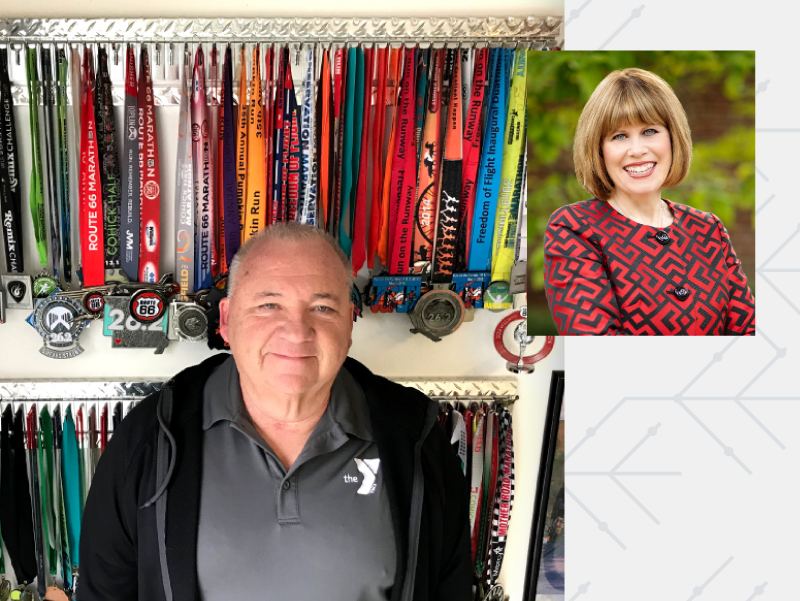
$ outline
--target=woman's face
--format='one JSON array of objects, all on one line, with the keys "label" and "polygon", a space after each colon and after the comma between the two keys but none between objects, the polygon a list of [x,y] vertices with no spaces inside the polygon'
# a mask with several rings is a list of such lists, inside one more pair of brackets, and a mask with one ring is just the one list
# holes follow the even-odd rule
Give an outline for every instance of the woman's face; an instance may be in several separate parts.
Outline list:
[{"label": "woman's face", "polygon": [[602,143],[602,150],[606,168],[615,187],[611,197],[625,196],[636,198],[651,196],[660,197],[662,187],[671,167],[672,161],[671,139],[668,129],[663,124],[638,124],[621,126],[605,137]]}]

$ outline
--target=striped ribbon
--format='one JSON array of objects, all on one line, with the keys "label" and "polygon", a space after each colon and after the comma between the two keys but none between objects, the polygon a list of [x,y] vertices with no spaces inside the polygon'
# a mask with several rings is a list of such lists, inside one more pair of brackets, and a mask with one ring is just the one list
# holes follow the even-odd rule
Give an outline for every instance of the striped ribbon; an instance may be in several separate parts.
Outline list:
[{"label": "striped ribbon", "polygon": [[214,185],[211,147],[212,139],[206,101],[205,78],[205,62],[202,46],[198,46],[195,55],[193,72],[191,106],[191,131],[194,191],[193,196],[196,213],[195,234],[195,285],[199,291],[212,286],[212,266],[214,243]]},{"label": "striped ribbon", "polygon": [[135,57],[132,45],[128,44],[126,54],[125,93],[123,122],[125,133],[123,137],[122,176],[121,239],[121,268],[130,281],[137,281],[139,273],[140,181],[139,156],[138,97]]},{"label": "striped ribbon", "polygon": [[485,132],[477,185],[475,206],[468,255],[468,271],[486,271],[490,268],[492,241],[499,190],[502,158],[502,132],[504,132],[506,117],[506,101],[508,93],[508,70],[510,49],[496,48],[491,51],[489,72],[492,76],[489,106],[486,121]]},{"label": "striped ribbon", "polygon": [[184,47],[183,73],[180,91],[181,96],[179,117],[176,173],[175,212],[176,233],[175,248],[175,275],[180,288],[180,295],[186,300],[186,295],[195,291],[195,217],[193,150],[191,135],[191,118],[190,97],[192,93],[190,74],[192,70],[191,52],[187,42]]}]

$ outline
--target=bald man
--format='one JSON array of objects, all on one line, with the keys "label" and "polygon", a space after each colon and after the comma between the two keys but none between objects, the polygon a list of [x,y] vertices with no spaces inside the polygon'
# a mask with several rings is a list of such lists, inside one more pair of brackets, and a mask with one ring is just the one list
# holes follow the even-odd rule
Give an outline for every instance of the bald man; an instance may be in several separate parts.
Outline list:
[{"label": "bald man", "polygon": [[467,601],[472,598],[468,514],[468,484],[437,420],[438,407],[423,394],[381,378],[347,355],[353,339],[352,267],[334,239],[319,229],[289,222],[268,227],[241,247],[230,267],[227,297],[220,302],[220,333],[232,349],[178,374],[159,392],[136,406],[120,425],[100,460],[85,508],[81,541],[78,601],[120,600],[165,601],[236,598],[342,601]]}]

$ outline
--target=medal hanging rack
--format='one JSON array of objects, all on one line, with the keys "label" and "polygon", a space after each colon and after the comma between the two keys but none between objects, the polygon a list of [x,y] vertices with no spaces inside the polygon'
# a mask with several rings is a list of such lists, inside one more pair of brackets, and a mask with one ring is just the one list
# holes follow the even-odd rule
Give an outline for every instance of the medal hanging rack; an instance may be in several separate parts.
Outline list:
[{"label": "medal hanging rack", "polygon": [[[44,339],[43,355],[64,359],[81,353],[78,336],[92,319],[100,319],[113,347],[148,347],[161,353],[171,340],[208,341],[210,348],[224,348],[216,327],[216,306],[224,294],[227,269],[238,246],[269,224],[291,220],[328,229],[359,271],[372,277],[364,292],[355,289],[353,299],[360,311],[362,300],[375,312],[408,313],[416,331],[436,340],[456,330],[474,308],[509,309],[515,293],[525,293],[519,227],[524,222],[526,49],[551,47],[560,35],[561,19],[530,17],[499,19],[0,20],[0,92],[3,112],[0,180],[6,265],[0,309],[0,324],[6,308],[34,310],[29,320]],[[19,153],[31,154],[30,204],[41,274],[34,281],[24,274],[21,247],[30,234],[22,231]],[[158,105],[180,105],[178,158],[159,156]],[[41,107],[29,113],[31,148],[17,148],[13,104]],[[174,214],[174,231],[162,231],[163,214]],[[176,165],[176,177],[161,177],[160,169]],[[161,206],[174,190],[173,207]]]}]

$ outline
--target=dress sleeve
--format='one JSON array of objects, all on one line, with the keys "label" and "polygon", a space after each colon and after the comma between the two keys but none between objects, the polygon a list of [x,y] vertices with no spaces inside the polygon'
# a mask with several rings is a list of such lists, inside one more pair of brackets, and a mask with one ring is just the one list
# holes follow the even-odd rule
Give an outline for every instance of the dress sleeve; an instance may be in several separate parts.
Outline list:
[{"label": "dress sleeve", "polygon": [[544,278],[547,298],[559,335],[622,335],[618,303],[605,269],[601,252],[590,240],[592,233],[591,227],[586,224],[566,206],[553,213],[547,225],[544,244]]},{"label": "dress sleeve", "polygon": [[745,275],[741,267],[741,262],[737,257],[732,245],[729,234],[721,221],[717,217],[717,222],[723,245],[724,258],[727,270],[728,292],[728,303],[724,335],[755,335],[755,314],[754,299]]}]

